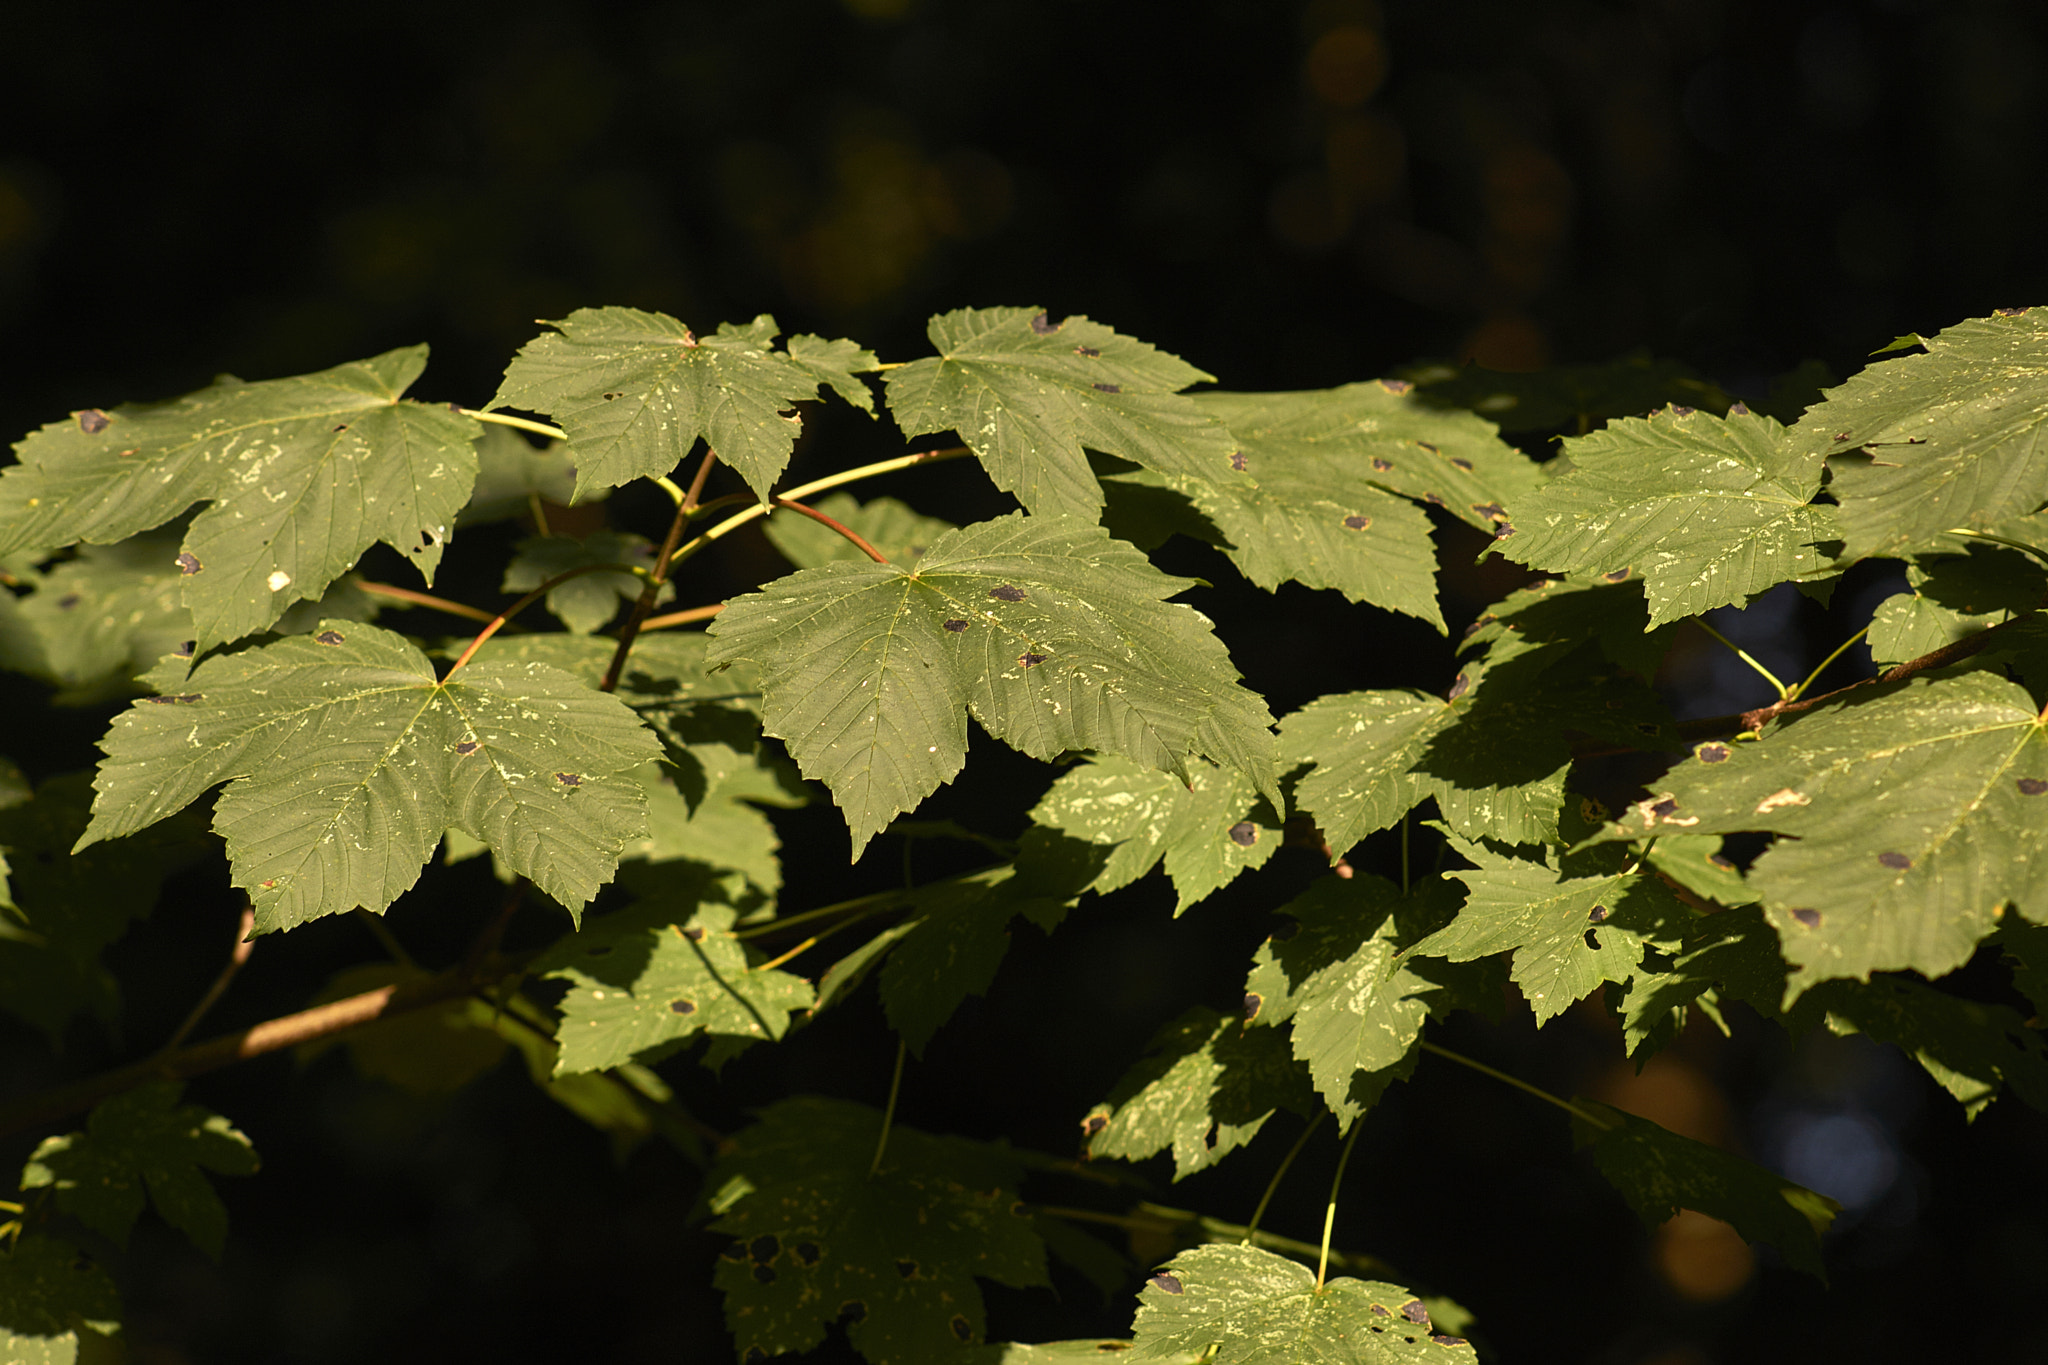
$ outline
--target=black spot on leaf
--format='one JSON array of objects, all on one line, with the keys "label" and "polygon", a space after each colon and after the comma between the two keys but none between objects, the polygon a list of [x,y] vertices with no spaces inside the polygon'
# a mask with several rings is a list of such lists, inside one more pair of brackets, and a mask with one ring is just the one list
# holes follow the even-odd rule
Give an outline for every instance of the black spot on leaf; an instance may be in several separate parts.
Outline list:
[{"label": "black spot on leaf", "polygon": [[58,599],[56,605],[61,610],[69,610],[75,607],[82,599],[81,593],[68,593]]},{"label": "black spot on leaf", "polygon": [[2017,317],[2025,315],[2029,310],[2026,306],[2017,308],[1999,308],[1994,310],[1996,315],[2002,317]]},{"label": "black spot on leaf", "polygon": [[203,566],[197,558],[188,551],[180,553],[176,558],[175,562],[183,575],[190,576],[201,572]]},{"label": "black spot on leaf", "polygon": [[1102,1131],[1108,1125],[1109,1119],[1106,1114],[1094,1113],[1087,1116],[1081,1123],[1085,1137],[1091,1138]]},{"label": "black spot on leaf", "polygon": [[1050,321],[1047,312],[1041,311],[1031,319],[1030,325],[1033,332],[1040,335],[1048,335],[1060,331],[1060,324],[1055,324]]},{"label": "black spot on leaf", "polygon": [[316,643],[328,646],[333,646],[342,643],[345,638],[341,632],[329,629],[320,632],[313,636]]},{"label": "black spot on leaf", "polygon": [[333,432],[336,433],[345,432],[348,428],[348,423],[342,423],[333,428]]},{"label": "black spot on leaf", "polygon": [[705,936],[705,930],[697,926],[689,926],[679,931],[686,940],[694,943],[701,942]]},{"label": "black spot on leaf", "polygon": [[1374,457],[1371,461],[1371,468],[1378,472],[1388,472],[1393,470],[1394,466],[1392,462],[1380,457]]},{"label": "black spot on leaf", "polygon": [[1696,412],[1694,408],[1676,404],[1671,404],[1668,410],[1670,415],[1675,418],[1680,418],[1689,416]]},{"label": "black spot on leaf", "polygon": [[778,1238],[771,1234],[765,1234],[752,1240],[748,1246],[749,1254],[753,1260],[764,1265],[772,1261],[779,1254],[780,1246]]},{"label": "black spot on leaf", "polygon": [[1446,506],[1445,500],[1438,494],[1434,492],[1426,492],[1423,496],[1425,502],[1435,506],[1442,507]]},{"label": "black spot on leaf", "polygon": [[1256,1018],[1263,1004],[1263,997],[1255,992],[1247,992],[1243,998],[1242,1010],[1244,1021],[1249,1022]]},{"label": "black spot on leaf", "polygon": [[1108,394],[1120,394],[1121,390],[1119,385],[1104,383],[1095,383],[1092,387],[1096,390]]},{"label": "black spot on leaf", "polygon": [[1148,1284],[1163,1293],[1174,1295],[1178,1295],[1184,1292],[1183,1283],[1175,1276],[1166,1272],[1160,1272],[1148,1277]]},{"label": "black spot on leaf", "polygon": [[863,1321],[867,1315],[867,1308],[864,1302],[857,1300],[849,1300],[842,1303],[839,1313],[840,1320],[850,1323],[857,1323]]},{"label": "black spot on leaf", "polygon": [[777,1277],[776,1271],[767,1265],[763,1264],[754,1266],[751,1276],[759,1283],[764,1285],[774,1283]]},{"label": "black spot on leaf", "polygon": [[965,619],[947,619],[943,624],[943,628],[949,632],[957,634],[963,632],[968,629],[969,623]]},{"label": "black spot on leaf", "polygon": [[964,1315],[955,1314],[950,1320],[949,1325],[953,1334],[959,1341],[966,1342],[971,1341],[973,1334],[972,1325]]},{"label": "black spot on leaf", "polygon": [[1378,1304],[1373,1304],[1371,1310],[1375,1316],[1386,1317],[1392,1317],[1391,1311],[1382,1305]]},{"label": "black spot on leaf", "polygon": [[569,787],[576,787],[581,785],[583,780],[581,776],[573,773],[559,772],[554,776],[560,784]]},{"label": "black spot on leaf", "polygon": [[1732,861],[1717,853],[1708,856],[1707,861],[1712,865],[1723,870],[1735,870],[1736,865]]},{"label": "black spot on leaf", "polygon": [[1660,817],[1667,817],[1673,814],[1678,808],[1677,801],[1668,797],[1655,803],[1651,808],[1652,813]]},{"label": "black spot on leaf", "polygon": [[477,741],[470,740],[458,743],[455,747],[455,751],[458,755],[467,756],[475,753],[481,747]]},{"label": "black spot on leaf", "polygon": [[669,1002],[669,1008],[672,1013],[679,1015],[688,1015],[694,1013],[698,1008],[694,1001],[682,998],[678,998]]},{"label": "black spot on leaf", "polygon": [[1027,653],[1018,657],[1018,661],[1021,666],[1028,669],[1045,661],[1049,656],[1036,653]]},{"label": "black spot on leaf", "polygon": [[1026,593],[1021,589],[1011,585],[1005,584],[989,590],[989,596],[1007,602],[1020,602],[1026,600]]},{"label": "black spot on leaf", "polygon": [[1346,515],[1342,520],[1342,525],[1347,529],[1358,531],[1368,528],[1372,523],[1371,517],[1360,514]]},{"label": "black spot on leaf", "polygon": [[1738,400],[1729,408],[1727,416],[1731,417],[1743,415],[1750,415],[1751,411],[1744,403]]},{"label": "black spot on leaf", "polygon": [[1515,529],[1512,525],[1502,524],[1496,533],[1495,540],[1503,540],[1515,534]]},{"label": "black spot on leaf", "polygon": [[1469,472],[1475,468],[1472,462],[1461,458],[1453,457],[1450,462],[1456,467]]},{"label": "black spot on leaf", "polygon": [[1713,764],[1724,762],[1731,756],[1732,751],[1729,746],[1719,743],[1707,743],[1699,746],[1695,751],[1696,758],[1702,763]]},{"label": "black spot on leaf", "polygon": [[1470,686],[1470,679],[1468,674],[1460,671],[1446,695],[1448,700],[1454,701],[1466,694]]},{"label": "black spot on leaf", "polygon": [[1440,448],[1431,442],[1423,441],[1417,441],[1416,444],[1421,448],[1433,454],[1440,453]]},{"label": "black spot on leaf", "polygon": [[1466,1345],[1466,1340],[1459,1337],[1443,1334],[1433,1334],[1429,1339],[1434,1343],[1442,1346],[1451,1347]]},{"label": "black spot on leaf", "polygon": [[1102,354],[1099,349],[1083,345],[1078,345],[1074,347],[1074,352],[1078,355],[1085,357],[1098,357]]},{"label": "black spot on leaf", "polygon": [[1231,826],[1228,831],[1229,838],[1241,847],[1250,847],[1257,842],[1259,835],[1258,827],[1250,821],[1240,821]]},{"label": "black spot on leaf", "polygon": [[895,1265],[900,1277],[906,1280],[914,1278],[917,1274],[919,1269],[918,1263],[910,1259],[897,1259]]},{"label": "black spot on leaf", "polygon": [[181,643],[173,652],[177,657],[188,658],[192,657],[196,644],[196,640],[188,640]]},{"label": "black spot on leaf", "polygon": [[1808,907],[1793,908],[1790,912],[1793,919],[1802,925],[1810,929],[1819,927],[1822,920],[1821,913],[1816,909]]},{"label": "black spot on leaf", "polygon": [[1420,1325],[1427,1324],[1429,1317],[1426,1307],[1419,1298],[1412,1299],[1403,1305],[1400,1311],[1403,1317],[1413,1323]]},{"label": "black spot on leaf", "polygon": [[106,429],[112,423],[109,415],[100,409],[87,409],[78,413],[77,418],[80,428],[88,434],[96,434]]},{"label": "black spot on leaf", "polygon": [[1912,866],[1912,859],[1908,855],[1893,851],[1886,851],[1877,855],[1877,861],[1884,867],[1894,870],[1906,870]]},{"label": "black spot on leaf", "polygon": [[2019,790],[2023,795],[2036,796],[2048,793],[2048,781],[2035,778],[2019,778],[2016,784]]},{"label": "black spot on leaf", "polygon": [[1508,515],[1504,507],[1496,502],[1471,504],[1471,510],[1498,524],[1506,521]]},{"label": "black spot on leaf", "polygon": [[1589,912],[1589,921],[1596,924],[1604,922],[1608,918],[1610,911],[1603,905],[1594,905]]},{"label": "black spot on leaf", "polygon": [[1230,466],[1234,471],[1243,472],[1248,468],[1248,460],[1242,451],[1234,451],[1229,458]]},{"label": "black spot on leaf", "polygon": [[1627,567],[1626,567],[1600,575],[1603,582],[1615,584],[1625,581],[1629,578],[1631,570]]},{"label": "black spot on leaf", "polygon": [[821,1248],[814,1242],[804,1241],[796,1244],[792,1249],[795,1257],[805,1265],[810,1266],[817,1264],[821,1257]]},{"label": "black spot on leaf", "polygon": [[1414,387],[1410,381],[1399,379],[1380,379],[1377,383],[1387,392],[1399,395],[1407,393]]}]

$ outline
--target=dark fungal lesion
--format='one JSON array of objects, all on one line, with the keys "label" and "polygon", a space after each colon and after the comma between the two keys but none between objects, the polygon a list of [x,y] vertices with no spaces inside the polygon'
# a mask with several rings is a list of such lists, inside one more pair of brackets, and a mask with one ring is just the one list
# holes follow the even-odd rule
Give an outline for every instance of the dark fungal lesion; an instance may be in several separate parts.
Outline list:
[{"label": "dark fungal lesion", "polygon": [[1009,584],[1003,584],[989,590],[988,596],[999,600],[1009,602],[1021,602],[1027,600],[1027,594],[1021,589]]}]

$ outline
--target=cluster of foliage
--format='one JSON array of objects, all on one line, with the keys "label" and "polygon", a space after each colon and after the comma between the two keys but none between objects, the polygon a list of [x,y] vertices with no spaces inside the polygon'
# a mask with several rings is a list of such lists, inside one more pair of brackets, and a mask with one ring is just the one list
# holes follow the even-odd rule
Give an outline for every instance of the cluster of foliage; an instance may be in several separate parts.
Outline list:
[{"label": "cluster of foliage", "polygon": [[[671,317],[615,307],[578,311],[522,348],[484,411],[409,400],[424,347],[278,381],[225,380],[180,400],[79,411],[28,436],[0,481],[0,664],[50,682],[60,702],[136,696],[105,733],[96,772],[6,784],[0,1006],[56,1039],[78,1015],[114,1020],[120,1000],[100,957],[178,869],[224,852],[250,938],[435,892],[428,864],[488,854],[508,889],[503,911],[453,967],[352,967],[304,1012],[206,1042],[185,1041],[249,953],[241,941],[176,1037],[132,1066],[13,1101],[0,1127],[51,1130],[22,1172],[0,1255],[0,1355],[65,1362],[120,1330],[109,1264],[147,1208],[217,1254],[227,1218],[207,1175],[251,1175],[257,1154],[227,1119],[182,1099],[185,1078],[268,1050],[344,1043],[364,1071],[418,1087],[457,1087],[516,1051],[544,1094],[625,1142],[668,1140],[704,1167],[700,1214],[730,1247],[711,1267],[739,1358],[754,1362],[843,1336],[873,1362],[1471,1360],[1466,1311],[1364,1258],[1197,1216],[1163,1265],[1135,1265],[1031,1193],[1076,1168],[1069,1156],[910,1129],[885,1105],[791,1093],[728,1135],[688,1114],[657,1067],[706,1066],[833,1022],[870,979],[899,1042],[895,1076],[1000,969],[1015,920],[1053,934],[1070,911],[1164,869],[1183,912],[1296,841],[1330,861],[1246,965],[1241,1011],[1193,1004],[1080,1123],[1094,1175],[1169,1152],[1177,1178],[1226,1160],[1282,1109],[1356,1139],[1379,1097],[1420,1063],[1479,1065],[1430,1039],[1431,1025],[1520,996],[1539,1024],[1599,993],[1638,1061],[1736,1000],[1790,1031],[1860,1032],[1904,1049],[1973,1116],[2006,1088],[2048,1107],[2039,1021],[1931,984],[1985,948],[2009,958],[2019,992],[2048,1007],[2048,311],[2015,310],[1916,338],[1816,402],[1756,413],[1673,367],[1626,365],[1512,378],[1445,369],[1301,393],[1185,392],[1211,376],[1104,325],[1023,308],[961,310],[931,320],[932,356],[886,364],[851,341],[779,336],[770,317],[699,336]],[[1465,634],[1445,688],[1327,695],[1277,720],[1151,553],[1176,534],[1212,544],[1258,589],[1291,581]],[[1903,560],[1910,583],[1866,628],[1880,677],[1817,697],[1810,677],[1756,712],[1675,722],[1651,681],[1682,628],[1787,582],[1817,596],[1867,558]],[[995,853],[982,869],[828,906],[784,907],[772,809],[830,792],[859,854],[964,767],[969,724],[1057,769],[1023,832],[952,830]],[[1834,1204],[1752,1163],[1589,1099],[1552,1097],[1619,1196],[1651,1223],[1697,1209],[1817,1275]],[[1120,1294],[1143,1279],[1128,1340],[988,1344],[978,1281],[1045,1285],[1049,1252]],[[496,612],[362,577],[357,561],[381,540],[431,579],[460,527],[525,516],[535,524],[502,574],[514,604]],[[809,402],[835,398],[940,445],[778,490]],[[1023,510],[964,527],[828,489],[967,455]],[[660,611],[691,559],[768,513],[767,534],[795,571],[722,605]],[[546,512],[638,479],[674,499],[666,537],[549,534]],[[1473,542],[1535,572],[1468,626],[1441,614],[1438,547]],[[1580,763],[1619,753],[1657,756],[1650,786],[1613,810],[1579,789]],[[567,912],[557,942],[506,952],[504,922],[543,895]],[[372,623],[398,606],[483,621],[473,638],[415,638]],[[1368,835],[1399,830],[1399,882],[1345,861]],[[1525,453],[1500,431],[1578,430]],[[714,463],[751,491],[706,498]],[[506,628],[546,610],[562,630]]]}]

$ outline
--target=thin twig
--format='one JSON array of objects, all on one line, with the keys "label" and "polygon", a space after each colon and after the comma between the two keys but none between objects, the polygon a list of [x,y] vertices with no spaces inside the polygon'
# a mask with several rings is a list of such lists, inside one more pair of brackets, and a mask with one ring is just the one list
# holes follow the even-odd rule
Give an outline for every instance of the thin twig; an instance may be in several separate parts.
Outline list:
[{"label": "thin twig", "polygon": [[469,619],[487,622],[493,619],[492,613],[479,608],[402,587],[369,580],[358,580],[356,586],[366,593],[391,598]]},{"label": "thin twig", "polygon": [[1488,1076],[1563,1110],[1574,1117],[1603,1130],[1612,1129],[1615,1125],[1610,1121],[1529,1083],[1478,1061],[1423,1039],[1418,1045],[1424,1051],[1440,1056]]},{"label": "thin twig", "polygon": [[778,496],[771,500],[778,506],[795,511],[826,526],[850,542],[875,562],[887,565],[891,562],[878,551],[863,537],[839,521],[824,513],[786,497]]},{"label": "thin twig", "polygon": [[717,458],[715,452],[707,448],[689,488],[677,504],[676,513],[655,557],[651,570],[620,631],[618,641],[598,690],[610,693],[616,690],[634,642],[651,612],[662,586],[678,561],[677,547],[701,496],[710,471]]},{"label": "thin twig", "polygon": [[163,1054],[172,1053],[180,1046],[223,994],[234,977],[252,953],[254,944],[251,934],[254,919],[253,908],[246,900],[240,913],[229,958],[208,989],[159,1051]]},{"label": "thin twig", "polygon": [[1792,690],[1782,682],[1764,665],[1713,627],[1707,624],[1703,618],[1694,617],[1692,623],[1712,638],[1731,650],[1743,661],[1773,686],[1782,701],[1792,696]]},{"label": "thin twig", "polygon": [[870,1178],[878,1173],[887,1145],[899,1096],[907,1047],[900,1037],[886,1108],[883,1115],[882,1127],[869,1172]]},{"label": "thin twig", "polygon": [[475,420],[520,429],[561,441],[567,441],[566,433],[561,429],[545,423],[501,413],[459,408],[460,413]]},{"label": "thin twig", "polygon": [[1946,666],[1971,656],[1993,643],[1992,637],[2021,623],[2039,617],[2039,611],[2029,610],[2001,623],[1899,664],[1877,675],[1809,699],[1787,700],[1741,713],[1742,730],[1758,733],[1765,724],[1779,716],[1812,708],[1859,688],[1902,681],[1918,673]]},{"label": "thin twig", "polygon": [[515,615],[563,583],[588,574],[603,571],[618,572],[628,566],[612,563],[594,563],[580,566],[553,576],[492,618],[482,631],[475,636],[442,677],[440,681],[444,684],[466,665],[479,649]]},{"label": "thin twig", "polygon": [[1363,1123],[1354,1120],[1352,1130],[1345,1142],[1333,1180],[1325,1212],[1315,1290],[1319,1295],[1324,1288],[1329,1258],[1330,1245],[1338,1198],[1345,1170],[1359,1135],[1363,1129]]},{"label": "thin twig", "polygon": [[1327,1111],[1315,1116],[1305,1127],[1270,1179],[1247,1225],[1242,1242],[1247,1245],[1253,1244],[1257,1236],[1259,1225],[1267,1208],[1290,1167],[1327,1115]]},{"label": "thin twig", "polygon": [[710,619],[724,610],[726,604],[718,603],[648,618],[640,624],[640,634]]}]

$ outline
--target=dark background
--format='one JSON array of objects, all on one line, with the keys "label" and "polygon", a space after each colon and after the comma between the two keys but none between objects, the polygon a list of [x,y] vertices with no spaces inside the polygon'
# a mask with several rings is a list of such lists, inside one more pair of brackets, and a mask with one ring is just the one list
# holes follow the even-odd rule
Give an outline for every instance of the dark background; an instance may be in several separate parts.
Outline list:
[{"label": "dark background", "polygon": [[[1187,357],[1237,388],[1311,388],[1373,376],[1425,355],[1515,370],[1642,351],[1685,359],[1744,397],[1809,358],[1845,376],[1892,336],[2042,299],[2046,21],[2024,0],[1281,3],[1084,4],[1049,0],[759,0],[741,5],[360,4],[236,15],[78,1],[8,8],[0,22],[0,426],[11,436],[75,408],[187,391],[222,371],[266,379],[429,340],[427,396],[480,405],[534,321],[600,302],[666,310],[700,329],[771,310],[786,330],[853,335],[892,360],[923,354],[925,317],[966,303],[1083,312]],[[1593,1008],[1534,1033],[1527,1015],[1447,1030],[1446,1040],[1554,1090],[1594,1093],[1753,1156],[1844,1201],[1830,1289],[1679,1225],[1649,1235],[1577,1156],[1557,1114],[1434,1061],[1374,1111],[1352,1165],[1336,1236],[1473,1307],[1489,1359],[1671,1365],[1760,1360],[1902,1360],[1953,1345],[2015,1360],[2048,1358],[2048,1123],[2007,1099],[1968,1129],[1949,1100],[1897,1053],[1844,1040],[1791,1043],[1744,1015],[1730,1041],[1697,1029],[1637,1079]],[[705,1267],[716,1241],[690,1224],[696,1172],[659,1145],[624,1162],[507,1068],[451,1099],[420,1100],[358,1078],[332,1057],[301,1070],[274,1058],[192,1087],[256,1139],[265,1174],[225,1185],[236,1229],[218,1267],[146,1219],[123,1270],[134,1361],[717,1360],[726,1349]],[[1155,1028],[1192,999],[1228,1008],[1271,910],[1316,871],[1293,851],[1176,923],[1156,886],[1077,913],[1050,943],[1022,927],[990,1000],[971,1003],[906,1080],[907,1121],[1071,1153],[1078,1121]],[[1194,595],[1278,713],[1329,690],[1446,680],[1449,648],[1431,633],[1294,588],[1269,601],[1221,589]],[[57,1066],[82,1071],[167,1035],[218,960],[225,887],[194,875],[113,956],[131,982],[124,1048],[81,1026]],[[729,1131],[788,1086],[880,1102],[891,1049],[865,1005],[712,1081],[679,1062],[665,1070],[705,1119]],[[338,962],[378,956],[359,927],[337,920],[265,942],[211,1025],[226,1028],[297,1007]],[[1859,625],[1895,579],[1863,569],[1829,610],[1780,596],[1720,626],[1798,672]],[[792,906],[829,901],[897,875],[893,846],[850,873],[830,809],[786,819]],[[991,1293],[991,1334],[1032,1340],[1125,1329],[1129,1308],[1064,1277],[1058,1295]],[[1045,776],[986,745],[932,809],[1012,834]],[[391,925],[428,962],[453,960],[497,894],[457,878],[393,910]],[[1241,1220],[1294,1133],[1283,1119],[1247,1154],[1161,1198]],[[1663,680],[1684,715],[1768,701],[1724,656],[1688,651]],[[821,412],[796,468],[810,474],[899,452],[884,428]],[[1313,1240],[1336,1142],[1324,1133],[1282,1192],[1267,1226]],[[885,490],[960,519],[1002,509],[960,466]],[[682,598],[715,601],[775,570],[745,544]],[[1501,584],[1458,569],[1446,582],[1454,633]],[[55,731],[9,741],[32,772],[81,762]],[[23,1089],[53,1074],[28,1037],[8,1034],[0,1058]],[[1165,567],[1230,580],[1220,559],[1179,543]],[[559,925],[529,910],[514,935],[535,942]],[[1980,961],[1967,984],[1995,995],[2004,977]],[[645,531],[631,497],[611,516]]]}]

